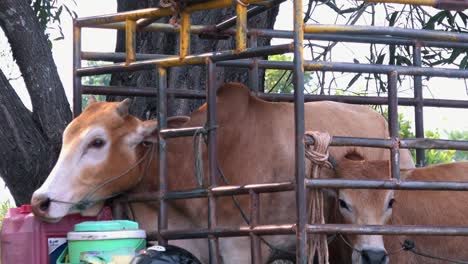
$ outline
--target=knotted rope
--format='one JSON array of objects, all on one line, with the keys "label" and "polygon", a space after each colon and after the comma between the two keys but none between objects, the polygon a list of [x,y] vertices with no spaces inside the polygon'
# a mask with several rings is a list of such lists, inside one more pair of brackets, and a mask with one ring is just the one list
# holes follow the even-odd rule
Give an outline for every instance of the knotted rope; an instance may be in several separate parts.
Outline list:
[{"label": "knotted rope", "polygon": [[[306,145],[305,152],[305,156],[312,163],[311,174],[312,179],[319,178],[322,167],[333,168],[332,163],[328,160],[329,156],[328,147],[332,139],[332,137],[327,133],[323,133],[315,131],[309,131],[304,134],[310,136],[314,139],[314,145]],[[315,254],[317,253],[318,261],[319,264],[328,264],[329,262],[328,250],[327,235],[323,234],[311,234],[309,237],[309,263],[314,263]],[[316,224],[325,224],[324,215],[324,204],[322,191],[319,189],[312,189],[310,197],[309,210],[310,216],[309,223]]]},{"label": "knotted rope", "polygon": [[179,18],[180,14],[185,7],[187,1],[183,1],[177,0],[179,1],[173,0],[160,0],[159,5],[163,8],[169,8],[176,13],[170,18],[169,23],[170,24],[176,27],[180,26],[179,25]]}]

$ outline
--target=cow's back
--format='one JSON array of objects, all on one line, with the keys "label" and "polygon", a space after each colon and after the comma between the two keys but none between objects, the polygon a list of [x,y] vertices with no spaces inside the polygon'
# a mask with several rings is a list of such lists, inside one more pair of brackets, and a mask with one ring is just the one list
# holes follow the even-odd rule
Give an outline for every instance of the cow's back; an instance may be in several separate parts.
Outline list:
[{"label": "cow's back", "polygon": [[[468,222],[467,218],[468,206],[468,192],[456,191],[397,191],[395,197],[396,201],[393,212],[392,224],[397,225],[417,225],[440,226],[467,226]],[[468,242],[468,238],[464,237],[417,236],[401,236],[393,237],[387,236],[385,240],[388,250],[398,248],[400,242],[406,239],[413,240],[418,251],[432,255],[442,257],[468,260],[468,250],[465,249]],[[402,171],[402,176],[405,180],[412,181],[468,181],[468,162],[459,162],[423,168]],[[418,257],[411,253],[403,252],[390,257],[392,263],[444,263],[442,262],[432,261],[427,258]]]}]

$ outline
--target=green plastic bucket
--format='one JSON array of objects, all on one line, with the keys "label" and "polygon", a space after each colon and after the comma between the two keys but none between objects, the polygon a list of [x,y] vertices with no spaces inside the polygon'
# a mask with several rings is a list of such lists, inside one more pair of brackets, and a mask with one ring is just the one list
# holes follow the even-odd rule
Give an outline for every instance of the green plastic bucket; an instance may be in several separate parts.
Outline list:
[{"label": "green plastic bucket", "polygon": [[102,260],[103,263],[112,262],[119,258],[127,258],[135,255],[140,250],[146,248],[146,234],[144,230],[138,229],[138,223],[132,221],[122,220],[116,220],[112,221],[94,221],[84,222],[75,225],[74,231],[67,234],[69,260],[71,264],[78,264],[82,261],[94,260],[98,264],[97,260]]}]

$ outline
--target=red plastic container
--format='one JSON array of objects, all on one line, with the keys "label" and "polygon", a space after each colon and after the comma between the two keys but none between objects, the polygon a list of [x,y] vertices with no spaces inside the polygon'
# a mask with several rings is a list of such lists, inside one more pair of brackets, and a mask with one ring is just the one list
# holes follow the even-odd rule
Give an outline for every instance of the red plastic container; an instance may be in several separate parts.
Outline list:
[{"label": "red plastic container", "polygon": [[108,220],[112,219],[111,209],[107,207],[102,210],[98,217],[83,217],[78,214],[69,215],[63,218],[60,222],[53,224],[43,222],[37,219],[32,213],[31,205],[24,205],[18,208],[13,208],[9,209],[2,223],[1,238],[1,264],[55,264],[58,257],[66,246],[66,240],[67,232],[72,231],[75,224],[85,221]]}]

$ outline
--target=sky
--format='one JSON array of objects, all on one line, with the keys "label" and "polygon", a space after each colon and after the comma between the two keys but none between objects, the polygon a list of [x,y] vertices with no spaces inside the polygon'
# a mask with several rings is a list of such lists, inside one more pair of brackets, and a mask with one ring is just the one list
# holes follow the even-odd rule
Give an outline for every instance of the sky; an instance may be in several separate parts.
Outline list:
[{"label": "sky", "polygon": [[[72,84],[72,20],[64,11],[61,19],[64,36],[63,40],[53,42],[53,55],[68,98],[71,106]],[[432,130],[437,129],[441,131],[445,129],[462,130],[468,130],[468,109],[455,109],[425,108],[424,113],[425,129]],[[425,98],[468,100],[467,92],[464,85],[463,80],[440,78],[434,78],[424,82],[424,94]],[[5,36],[0,31],[0,54],[4,59],[0,60],[0,67],[11,80],[13,86],[27,107],[32,107],[19,71],[13,62]],[[82,33],[83,40],[82,45],[83,51],[92,51],[113,52],[115,48],[116,30],[84,29]],[[84,17],[112,13],[116,13],[116,0],[78,0],[74,9],[79,17]],[[337,45],[334,49],[333,57],[334,61],[351,62],[354,57],[362,57],[368,53],[369,45],[345,43]],[[292,30],[292,1],[288,0],[282,5],[274,28]],[[321,7],[313,18],[323,24],[345,23],[343,19],[338,18],[325,7]],[[410,81],[400,88],[400,96],[412,96]],[[410,106],[399,109],[413,123],[413,110]],[[0,200],[10,199],[7,190],[0,193]],[[341,77],[344,85],[353,75],[345,74]],[[272,44],[289,43],[289,40],[273,40]],[[365,24],[370,23],[365,16],[360,23]],[[306,50],[306,59],[310,59],[311,55]],[[52,36],[57,35],[57,32],[51,31]],[[378,17],[381,21],[385,17]],[[0,186],[5,185],[0,181]]]}]

